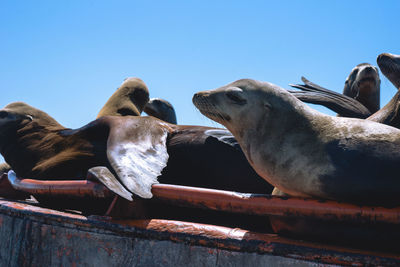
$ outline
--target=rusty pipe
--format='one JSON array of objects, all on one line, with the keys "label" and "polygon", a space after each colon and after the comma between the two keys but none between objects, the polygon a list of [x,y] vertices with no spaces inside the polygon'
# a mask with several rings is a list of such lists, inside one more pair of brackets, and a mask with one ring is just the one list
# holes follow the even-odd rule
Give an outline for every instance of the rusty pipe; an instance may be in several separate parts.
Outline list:
[{"label": "rusty pipe", "polygon": [[[304,199],[292,197],[279,197],[267,195],[262,195],[246,194],[220,190],[198,188],[164,184],[155,184],[152,188],[153,198],[181,206],[206,209],[226,212],[247,214],[263,216],[269,215],[298,217],[313,219],[320,219],[330,221],[336,221],[381,223],[400,224],[400,207],[390,208],[361,206],[345,203],[340,203],[333,201],[323,201],[312,199]],[[41,181],[30,179],[20,179],[11,173],[10,181],[14,188],[34,194],[61,195],[104,197],[114,195],[107,188],[100,184],[94,182],[83,180],[57,181]]]},{"label": "rusty pipe", "polygon": [[85,197],[85,196],[97,198],[102,198],[111,197],[115,195],[115,194],[99,183],[87,180],[63,180],[51,181],[47,180],[25,179],[21,179],[17,177],[14,171],[8,171],[8,179],[14,189],[25,192],[35,195],[58,196],[70,196]]}]

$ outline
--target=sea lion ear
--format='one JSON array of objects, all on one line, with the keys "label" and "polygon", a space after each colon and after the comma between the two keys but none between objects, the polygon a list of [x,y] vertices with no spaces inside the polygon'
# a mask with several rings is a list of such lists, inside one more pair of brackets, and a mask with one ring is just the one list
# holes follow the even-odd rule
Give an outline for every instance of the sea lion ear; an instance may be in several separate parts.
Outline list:
[{"label": "sea lion ear", "polygon": [[[168,159],[168,155],[166,145],[166,141],[168,134],[168,128],[157,120],[150,118],[131,117],[122,121],[122,123],[118,123],[111,127],[107,143],[107,157],[111,166],[124,186],[133,193],[143,198],[152,198],[151,188],[153,184],[158,183],[157,178],[167,163]],[[120,119],[124,119],[122,116]]]}]

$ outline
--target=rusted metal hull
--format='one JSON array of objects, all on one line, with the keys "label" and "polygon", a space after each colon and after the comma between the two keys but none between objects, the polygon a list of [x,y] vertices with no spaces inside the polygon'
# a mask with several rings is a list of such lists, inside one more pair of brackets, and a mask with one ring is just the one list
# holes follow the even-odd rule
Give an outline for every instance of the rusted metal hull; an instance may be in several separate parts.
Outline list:
[{"label": "rusted metal hull", "polygon": [[293,240],[272,234],[262,234],[238,229],[193,223],[188,223],[169,220],[127,220],[111,221],[106,218],[90,217],[38,207],[29,204],[0,200],[0,266],[170,266],[289,266],[346,265],[361,266],[369,264],[395,266],[400,264],[400,259],[398,255],[351,249]]}]

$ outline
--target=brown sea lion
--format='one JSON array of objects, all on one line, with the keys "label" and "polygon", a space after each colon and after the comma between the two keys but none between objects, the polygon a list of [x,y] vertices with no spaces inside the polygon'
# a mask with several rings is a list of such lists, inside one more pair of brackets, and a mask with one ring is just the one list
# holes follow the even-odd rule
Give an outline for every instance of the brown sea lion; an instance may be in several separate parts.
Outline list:
[{"label": "brown sea lion", "polygon": [[157,118],[172,124],[177,124],[177,121],[175,111],[171,103],[163,99],[157,98],[153,98],[149,100],[144,109],[145,112],[149,115]]},{"label": "brown sea lion", "polygon": [[293,196],[310,197],[371,204],[398,204],[400,200],[400,180],[398,176],[398,166],[400,166],[400,130],[393,127],[370,121],[350,118],[328,116],[309,107],[285,90],[270,83],[246,79],[234,82],[215,90],[200,92],[194,95],[193,102],[202,114],[226,126],[238,141],[249,162],[258,174],[285,193]]},{"label": "brown sea lion", "polygon": [[108,100],[98,114],[97,118],[108,115],[111,116],[118,116],[116,115],[124,116],[126,115],[139,116],[143,110],[145,106],[149,100],[149,92],[147,87],[144,82],[140,78],[127,78]]},{"label": "brown sea lion", "polygon": [[[11,104],[10,103],[9,107],[19,113],[24,114],[29,117],[34,118],[39,121],[40,124],[46,125],[49,127],[63,127],[63,126],[59,124],[56,120],[46,113],[38,109],[32,107],[22,102],[15,102]],[[6,163],[1,163],[0,166],[0,175],[3,173],[7,173],[12,168]]]},{"label": "brown sea lion", "polygon": [[[224,142],[220,142],[214,135],[218,135],[218,129],[193,126],[179,126],[166,123],[151,117],[115,116],[104,116],[79,129],[73,130],[65,128],[58,124],[50,125],[42,124],[35,117],[13,109],[11,104],[0,110],[0,152],[19,177],[27,177],[37,179],[66,179],[86,177],[88,171],[110,189],[125,198],[131,200],[133,194],[146,198],[151,197],[151,185],[157,182],[157,178],[168,162],[169,167],[164,170],[160,180],[166,182],[197,186],[217,186],[247,190],[249,186],[256,191],[264,190],[268,192],[272,190],[271,186],[256,175],[250,176],[253,171],[246,161],[242,152]],[[231,164],[235,164],[220,181],[215,181]],[[230,186],[234,180],[240,180],[237,184]],[[212,135],[207,135],[209,129]],[[244,187],[238,187],[241,182]],[[255,178],[255,182],[248,181]],[[210,159],[215,161],[210,164]]]}]

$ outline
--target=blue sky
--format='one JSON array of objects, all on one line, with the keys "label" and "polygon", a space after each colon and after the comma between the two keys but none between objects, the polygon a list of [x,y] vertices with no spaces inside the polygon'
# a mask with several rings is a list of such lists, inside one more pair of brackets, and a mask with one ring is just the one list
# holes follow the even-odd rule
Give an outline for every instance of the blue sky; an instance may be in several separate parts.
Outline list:
[{"label": "blue sky", "polygon": [[[341,92],[346,77],[355,65],[366,62],[376,65],[376,56],[384,51],[400,55],[399,13],[400,1],[174,1],[6,1],[0,1],[0,107],[15,101],[23,101],[47,112],[67,127],[77,128],[93,120],[104,103],[126,77],[140,77],[149,86],[151,97],[165,98],[175,106],[179,124],[217,125],[201,115],[193,106],[191,100],[193,94],[201,90],[212,89],[241,78],[250,78],[272,82],[285,88],[289,88],[288,84],[299,82],[302,75],[323,86]],[[395,89],[386,78],[381,77],[381,105],[385,104],[395,93]]]}]

